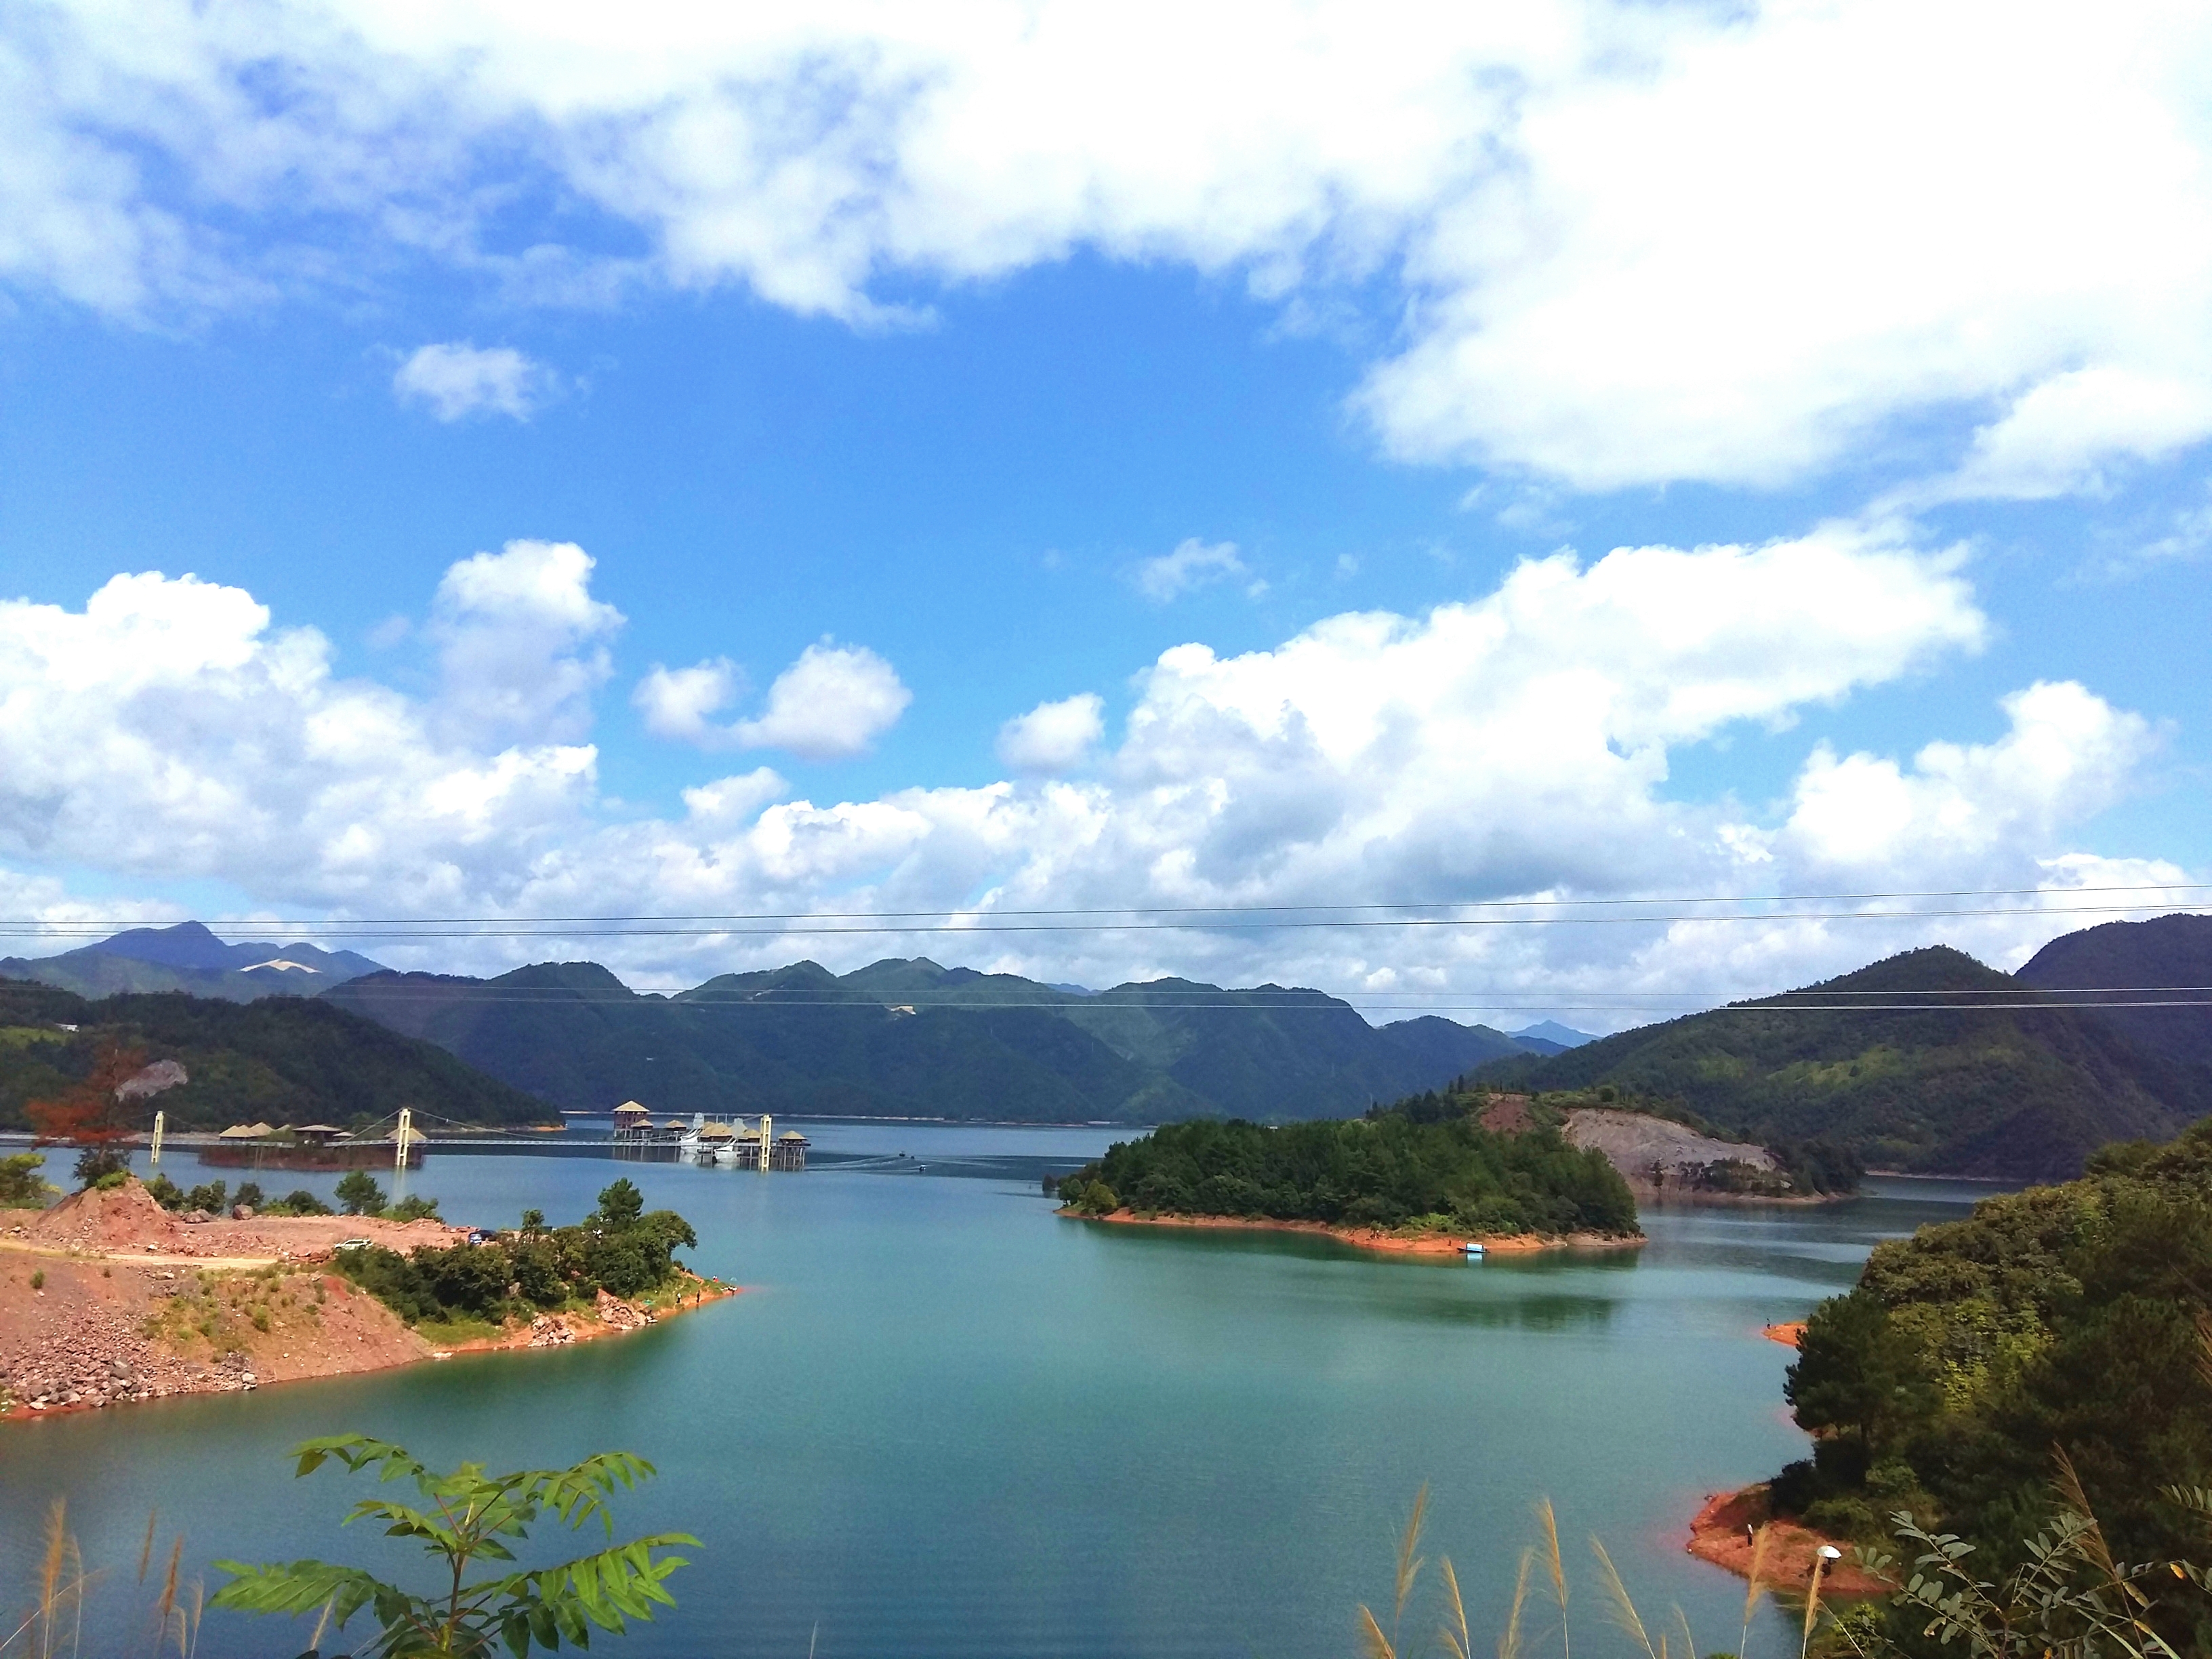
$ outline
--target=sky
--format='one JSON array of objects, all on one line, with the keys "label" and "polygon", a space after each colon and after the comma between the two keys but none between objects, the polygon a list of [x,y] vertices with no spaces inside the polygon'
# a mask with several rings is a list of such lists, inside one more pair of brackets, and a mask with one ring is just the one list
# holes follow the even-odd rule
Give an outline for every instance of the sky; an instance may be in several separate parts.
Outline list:
[{"label": "sky", "polygon": [[[811,957],[838,970],[895,954],[1097,986],[1160,975],[1318,986],[1370,1011],[1600,1029],[1822,978],[1912,945],[1949,942],[2006,968],[2075,926],[2204,904],[2212,859],[2205,640],[2212,620],[2212,15],[2196,5],[1569,3],[1468,6],[821,3],[799,7],[27,0],[0,11],[0,919],[26,955],[140,921],[274,925],[401,966],[489,973],[531,959],[593,957],[651,987]],[[596,929],[538,918],[830,915],[893,919]],[[1127,926],[1012,931],[1017,912],[1110,910]]]}]

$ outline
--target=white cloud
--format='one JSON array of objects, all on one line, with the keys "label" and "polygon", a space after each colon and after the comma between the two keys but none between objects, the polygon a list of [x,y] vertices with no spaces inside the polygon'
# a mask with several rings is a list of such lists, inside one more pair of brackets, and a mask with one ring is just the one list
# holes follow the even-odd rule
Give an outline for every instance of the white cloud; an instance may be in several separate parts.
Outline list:
[{"label": "white cloud", "polygon": [[[406,964],[496,969],[522,955],[590,954],[661,983],[811,956],[838,965],[905,950],[1088,984],[1173,972],[1233,982],[1306,982],[1419,1006],[1483,1000],[1615,1025],[1607,999],[1723,998],[1805,981],[1911,944],[1946,939],[2008,962],[2065,927],[2066,894],[2106,875],[2179,884],[2172,866],[2111,862],[2077,840],[2085,821],[2141,781],[2159,733],[2075,684],[2037,684],[2005,700],[2006,731],[1988,743],[1929,742],[1908,763],[1811,744],[1785,801],[1771,810],[1670,788],[1674,753],[1750,727],[1780,733],[1801,713],[1977,649],[1989,626],[1954,562],[1856,527],[1757,546],[1621,549],[1585,565],[1566,554],[1521,564],[1492,592],[1416,617],[1365,611],[1329,617],[1270,649],[1224,657],[1196,643],[1167,651],[1140,676],[1125,738],[1084,778],[897,789],[872,799],[814,802],[766,766],[684,789],[680,811],[658,817],[599,795],[594,750],[574,741],[615,611],[590,593],[591,562],[577,549],[521,543],[455,565],[432,609],[446,647],[483,629],[431,696],[335,677],[320,634],[283,626],[241,590],[151,573],[113,579],[80,610],[0,601],[0,893],[21,892],[20,914],[61,914],[64,871],[151,890],[219,880],[257,906],[495,916],[1158,905],[1297,904],[1967,886],[2039,889],[2024,917],[1516,927],[837,937],[830,932],[673,939],[393,942],[378,953]],[[824,643],[785,673],[746,737],[818,753],[856,748],[895,720],[907,693],[879,657]],[[1067,760],[1101,738],[1097,700],[1079,696],[1009,723],[1008,762]],[[659,707],[673,720],[708,720],[705,696],[669,692]]]},{"label": "white cloud", "polygon": [[525,421],[557,390],[557,378],[544,365],[510,347],[480,349],[465,341],[424,344],[404,358],[393,375],[393,392],[402,404],[422,404],[437,420],[449,423],[478,413],[496,413]]},{"label": "white cloud", "polygon": [[[1235,543],[1206,544],[1195,538],[1187,538],[1169,553],[1144,562],[1136,568],[1135,580],[1141,593],[1156,603],[1167,604],[1184,592],[1224,580],[1250,576],[1249,568],[1240,559]],[[1254,596],[1265,590],[1264,581],[1253,583]]]},{"label": "white cloud", "polygon": [[449,567],[434,596],[428,632],[438,645],[443,678],[442,702],[448,720],[471,733],[494,730],[521,738],[581,736],[592,722],[591,696],[611,674],[611,659],[604,643],[624,624],[620,612],[588,592],[594,561],[575,544],[517,540],[497,554],[480,553]]},{"label": "white cloud", "polygon": [[734,701],[743,689],[743,675],[727,658],[717,658],[675,671],[656,663],[634,690],[632,702],[642,714],[647,730],[658,736],[711,748],[730,740],[728,732],[714,726],[709,717]]},{"label": "white cloud", "polygon": [[[2123,0],[2092,9],[1980,0],[1655,8],[1578,0],[1393,11],[1334,0],[1304,8],[872,3],[621,12],[488,3],[442,9],[310,0],[276,9],[68,1],[11,11],[0,34],[0,280],[126,316],[230,302],[426,258],[489,279],[510,295],[606,300],[636,284],[745,287],[775,305],[864,322],[890,311],[878,291],[990,277],[1091,248],[1109,258],[1235,272],[1298,315],[1374,304],[1364,337],[1401,341],[1369,377],[1360,402],[1396,453],[1541,473],[1585,489],[1687,478],[1769,485],[1817,474],[1931,415],[1986,425],[1960,489],[2074,489],[2112,465],[2202,441],[2212,422],[2212,24],[2185,0]],[[573,204],[634,227],[641,252],[563,241]],[[285,64],[287,97],[264,95],[269,63]]]},{"label": "white cloud", "polygon": [[1939,741],[1923,747],[1908,771],[1889,759],[1860,752],[1839,758],[1825,745],[1816,748],[1796,782],[1792,812],[1780,834],[1795,866],[1823,879],[1869,876],[1919,884],[1972,876],[1998,848],[2025,848],[2048,844],[2060,825],[2096,814],[2117,798],[2155,746],[2156,732],[2142,716],[2116,709],[2075,682],[2036,684],[2002,700],[2009,729],[1995,743],[1975,745]]},{"label": "white cloud", "polygon": [[767,708],[760,716],[718,725],[709,717],[734,702],[744,689],[744,673],[725,657],[678,670],[655,665],[636,686],[632,700],[653,734],[708,749],[777,747],[811,760],[844,758],[863,753],[898,720],[913,698],[890,663],[866,647],[840,647],[826,641],[810,647],[770,686]]},{"label": "white cloud", "polygon": [[1103,736],[1103,701],[1095,693],[1083,693],[1063,700],[1042,703],[1028,713],[1006,722],[1000,730],[995,751],[1002,763],[1021,774],[1051,774],[1066,771],[1080,763]]},{"label": "white cloud", "polygon": [[879,735],[894,726],[913,698],[889,662],[864,647],[838,647],[825,641],[811,647],[770,685],[768,710],[757,719],[739,720],[732,729],[738,741],[745,746],[781,748],[812,760],[843,757],[865,752]]}]

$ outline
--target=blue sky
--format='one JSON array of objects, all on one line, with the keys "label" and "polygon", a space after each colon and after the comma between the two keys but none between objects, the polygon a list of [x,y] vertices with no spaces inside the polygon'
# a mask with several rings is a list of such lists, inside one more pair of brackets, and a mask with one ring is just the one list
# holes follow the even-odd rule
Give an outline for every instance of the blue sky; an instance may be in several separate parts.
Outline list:
[{"label": "blue sky", "polygon": [[[908,937],[393,943],[387,960],[485,969],[536,954],[597,954],[654,983],[811,953],[841,967],[896,950],[1091,981],[1153,973],[1294,980],[1407,1007],[1481,1000],[1609,1024],[1595,1000],[1764,991],[1940,937],[2008,963],[2060,930],[2071,889],[2163,883],[2147,908],[2190,902],[2206,870],[2212,202],[2199,124],[2203,33],[2157,8],[2032,17],[1990,56],[1994,11],[1535,8],[1513,24],[1411,14],[1384,32],[1326,5],[1257,47],[1241,13],[1176,31],[1140,14],[823,7],[781,25],[675,12],[643,24],[495,6],[423,19],[331,3],[257,11],[31,7],[0,31],[0,895],[21,925],[221,918],[1398,902],[1994,886],[2043,892],[2009,916],[1395,939],[1320,932],[962,941]],[[1872,89],[1898,114],[1877,137],[1835,126]]]}]

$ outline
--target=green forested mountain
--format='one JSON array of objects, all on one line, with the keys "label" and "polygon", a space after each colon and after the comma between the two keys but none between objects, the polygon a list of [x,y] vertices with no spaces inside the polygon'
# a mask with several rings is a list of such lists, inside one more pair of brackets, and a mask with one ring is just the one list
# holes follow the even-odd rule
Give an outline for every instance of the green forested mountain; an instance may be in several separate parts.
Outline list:
[{"label": "green forested mountain", "polygon": [[2141,922],[2112,922],[2069,933],[2051,942],[2018,971],[2015,978],[2047,994],[2099,1003],[2098,1015],[2145,1051],[2180,1064],[2212,1066],[2212,915],[2174,915]]},{"label": "green forested mountain", "polygon": [[1466,1109],[1439,1115],[1410,1110],[1404,1103],[1349,1121],[1263,1126],[1240,1120],[1174,1123],[1112,1148],[1104,1158],[1060,1182],[1060,1195],[1079,1208],[1102,1214],[1124,1206],[1143,1212],[1316,1222],[1334,1225],[1421,1229],[1483,1236],[1591,1232],[1630,1237],[1638,1234],[1635,1202],[1622,1178],[1600,1152],[1577,1150],[1550,1128],[1492,1133]]},{"label": "green forested mountain", "polygon": [[1353,1114],[1374,1102],[1440,1084],[1479,1061],[1519,1050],[1504,1034],[1429,1019],[1377,1030],[1338,999],[1269,985],[1241,991],[1170,979],[1090,994],[914,959],[883,961],[841,977],[810,962],[758,973],[723,975],[677,996],[638,995],[596,963],[538,964],[487,981],[415,974],[366,975],[334,988],[324,999],[441,1046],[478,1068],[565,1109],[604,1108],[634,1096],[658,1109],[1146,1122],[1206,1115],[1285,1119]]},{"label": "green forested mountain", "polygon": [[319,1000],[286,997],[241,1004],[175,994],[122,994],[93,1001],[40,983],[0,979],[0,1127],[25,1127],[24,1106],[87,1075],[99,1044],[109,1038],[144,1050],[148,1060],[173,1060],[184,1065],[190,1081],[163,1092],[144,1109],[149,1121],[157,1103],[173,1128],[217,1128],[244,1121],[348,1122],[380,1119],[404,1105],[459,1121],[489,1124],[543,1121],[550,1115],[543,1103],[466,1066],[450,1054]]},{"label": "green forested mountain", "polygon": [[[1969,1218],[1877,1247],[1852,1292],[1824,1303],[1811,1318],[1787,1385],[1798,1423],[1818,1435],[1813,1460],[1790,1467],[1772,1486],[1777,1507],[1846,1534],[1887,1541],[1888,1514],[1909,1509],[1925,1528],[1958,1533],[1977,1547],[1979,1577],[2016,1559],[2051,1510],[2056,1451],[2069,1458],[2114,1556],[2124,1561],[2202,1558],[2202,1527],[2160,1494],[2164,1486],[2212,1486],[2212,1403],[2204,1322],[2212,1311],[2212,1124],[2197,1124],[2172,1146],[2118,1145],[2098,1152],[2085,1179],[1983,1200]],[[2212,1652],[2212,1627],[2168,1627],[2179,1652]]]},{"label": "green forested mountain", "polygon": [[1914,951],[1806,989],[1622,1033],[1546,1060],[1493,1062],[1477,1074],[1488,1081],[1536,1089],[1575,1089],[1605,1082],[1647,1097],[1679,1102],[1727,1134],[1768,1144],[1826,1138],[1850,1148],[1870,1167],[2030,1179],[2062,1179],[2078,1173],[2093,1149],[2115,1139],[2166,1139],[2212,1109],[2212,1071],[2147,1052],[2093,1012],[2050,1006],[2013,979],[1951,949]]}]

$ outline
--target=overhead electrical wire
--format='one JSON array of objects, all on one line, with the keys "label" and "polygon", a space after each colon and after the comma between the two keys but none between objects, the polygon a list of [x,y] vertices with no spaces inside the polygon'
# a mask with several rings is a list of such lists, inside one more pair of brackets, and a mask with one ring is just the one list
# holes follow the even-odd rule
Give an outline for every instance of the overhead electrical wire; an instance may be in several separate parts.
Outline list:
[{"label": "overhead electrical wire", "polygon": [[[2154,908],[2153,904],[2075,905],[1746,913],[1689,917],[1661,914],[1590,917],[1371,915],[1376,912],[1617,910],[1634,907],[1804,904],[1837,905],[1914,900],[2212,892],[2212,882],[2085,885],[2060,889],[2024,887],[1760,895],[1723,894],[1384,902],[1334,904],[1257,904],[904,910],[617,914],[526,917],[488,916],[247,919],[222,924],[233,935],[305,930],[340,937],[523,937],[545,933],[576,937],[757,933],[1186,930],[1192,925],[1175,921],[1103,921],[1097,917],[1219,918],[1202,925],[1209,927],[1320,928],[1357,927],[1548,925],[1579,921],[1909,919],[1927,916],[2102,914]],[[0,936],[95,937],[148,923],[137,921],[46,921],[0,917]],[[781,923],[772,929],[734,924]]]}]

